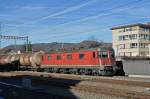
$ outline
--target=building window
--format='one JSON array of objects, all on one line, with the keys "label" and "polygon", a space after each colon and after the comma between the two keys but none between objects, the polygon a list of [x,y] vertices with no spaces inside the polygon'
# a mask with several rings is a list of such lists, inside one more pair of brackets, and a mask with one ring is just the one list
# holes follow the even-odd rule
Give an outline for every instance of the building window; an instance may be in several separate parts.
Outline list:
[{"label": "building window", "polygon": [[148,44],[144,43],[140,43],[139,46],[141,48],[148,48]]},{"label": "building window", "polygon": [[83,59],[85,55],[83,54],[79,54],[79,59]]},{"label": "building window", "polygon": [[140,43],[139,46],[141,48],[145,48],[145,44],[144,43]]},{"label": "building window", "polygon": [[150,39],[148,34],[139,34],[139,38],[142,39],[149,40]]},{"label": "building window", "polygon": [[125,28],[123,28],[123,32],[125,32]]},{"label": "building window", "polygon": [[150,40],[150,35],[149,34],[145,34],[145,38],[146,40]]},{"label": "building window", "polygon": [[122,41],[123,40],[123,36],[119,36],[119,41]]},{"label": "building window", "polygon": [[125,49],[125,44],[120,44],[119,47],[121,49]]},{"label": "building window", "polygon": [[128,40],[137,39],[137,34],[133,34],[129,35],[123,35],[118,37],[118,40],[121,41]]},{"label": "building window", "polygon": [[47,59],[50,60],[51,60],[51,56],[47,56]]},{"label": "building window", "polygon": [[148,45],[150,44],[145,44],[145,48],[148,48]]},{"label": "building window", "polygon": [[145,35],[143,34],[139,34],[139,38],[142,39],[146,38],[145,37]]},{"label": "building window", "polygon": [[137,48],[137,45],[139,44],[135,43],[131,43],[130,47],[131,45],[131,48]]},{"label": "building window", "polygon": [[122,31],[122,29],[117,32],[121,33]]},{"label": "building window", "polygon": [[142,51],[144,52],[140,52],[140,56],[146,56],[146,52]]},{"label": "building window", "polygon": [[72,55],[70,54],[68,54],[67,57],[68,60],[71,60],[72,59]]},{"label": "building window", "polygon": [[137,39],[137,34],[132,34],[131,38],[132,36],[132,39]]},{"label": "building window", "polygon": [[140,28],[140,30],[147,32],[149,32],[150,30],[149,28]]},{"label": "building window", "polygon": [[130,28],[126,28],[125,32],[126,31],[132,31],[132,30],[131,26]]},{"label": "building window", "polygon": [[61,60],[61,56],[59,55],[58,54],[56,58],[58,59],[56,60]]},{"label": "building window", "polygon": [[129,36],[127,35],[125,35],[125,40],[128,40],[129,38]]}]

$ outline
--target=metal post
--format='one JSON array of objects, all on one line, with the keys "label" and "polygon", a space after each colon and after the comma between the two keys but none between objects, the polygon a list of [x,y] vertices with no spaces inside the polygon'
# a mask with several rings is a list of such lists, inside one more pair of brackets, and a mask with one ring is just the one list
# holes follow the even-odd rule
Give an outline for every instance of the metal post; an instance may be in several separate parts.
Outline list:
[{"label": "metal post", "polygon": [[28,35],[26,38],[26,52],[28,52]]},{"label": "metal post", "polygon": [[15,52],[17,52],[17,50],[16,39],[14,39],[15,47]]},{"label": "metal post", "polygon": [[63,51],[64,47],[64,43],[61,43],[61,48]]},{"label": "metal post", "polygon": [[[11,39],[15,40],[15,47],[16,47],[16,40],[25,40],[26,42],[25,49],[27,53],[28,51],[28,43],[29,39],[28,41],[28,36],[24,37],[14,36],[9,36],[5,35],[7,36],[1,35],[0,36],[1,41],[3,39],[10,40]],[[15,49],[16,49],[16,48],[15,48]]]}]

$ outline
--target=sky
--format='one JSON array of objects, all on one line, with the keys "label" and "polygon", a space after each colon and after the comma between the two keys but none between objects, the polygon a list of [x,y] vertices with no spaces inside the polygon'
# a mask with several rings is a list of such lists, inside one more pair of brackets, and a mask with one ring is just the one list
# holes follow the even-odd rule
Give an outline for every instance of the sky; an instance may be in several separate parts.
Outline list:
[{"label": "sky", "polygon": [[[150,6],[150,0],[0,0],[0,15],[1,31],[2,35],[26,36],[28,36],[31,43],[37,43],[60,42],[81,42],[81,41],[93,38],[97,39],[99,41],[108,42],[112,42],[112,36],[110,28],[115,26],[128,24],[139,23],[143,23],[150,22],[150,12],[149,14]],[[2,46],[6,46],[15,42],[12,40],[2,40]],[[19,44],[25,41],[15,41]]]}]

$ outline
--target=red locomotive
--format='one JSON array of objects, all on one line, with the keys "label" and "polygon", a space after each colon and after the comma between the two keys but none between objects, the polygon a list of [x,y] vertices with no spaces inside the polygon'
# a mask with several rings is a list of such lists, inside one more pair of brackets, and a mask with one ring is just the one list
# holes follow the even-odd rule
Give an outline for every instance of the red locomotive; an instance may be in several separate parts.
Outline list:
[{"label": "red locomotive", "polygon": [[27,53],[12,55],[0,56],[0,65],[9,66],[13,64],[15,66],[19,64],[19,67],[22,68],[35,69],[35,68],[41,71],[42,70],[50,72],[65,73],[85,74],[94,75],[114,75],[115,71],[116,64],[113,50],[109,49],[99,48],[95,49],[84,50],[72,51],[64,51],[45,53]]},{"label": "red locomotive", "polygon": [[41,65],[46,68],[50,68],[48,69],[52,72],[57,72],[74,73],[82,74],[99,75],[113,75],[114,73],[113,67],[115,66],[115,61],[114,54],[112,50],[104,49],[102,49],[98,48],[100,49],[83,50],[68,52],[57,52],[45,53],[42,57],[42,63]]}]

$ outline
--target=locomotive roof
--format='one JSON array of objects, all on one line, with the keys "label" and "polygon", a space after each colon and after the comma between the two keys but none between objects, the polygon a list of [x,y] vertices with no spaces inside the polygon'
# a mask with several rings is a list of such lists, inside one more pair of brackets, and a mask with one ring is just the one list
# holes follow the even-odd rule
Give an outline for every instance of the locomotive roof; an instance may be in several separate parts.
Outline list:
[{"label": "locomotive roof", "polygon": [[76,52],[89,51],[95,51],[99,49],[102,51],[110,50],[113,51],[113,49],[111,48],[93,48],[89,49],[85,49],[73,50],[66,50],[54,51],[46,52],[46,54],[53,53],[67,53]]}]

